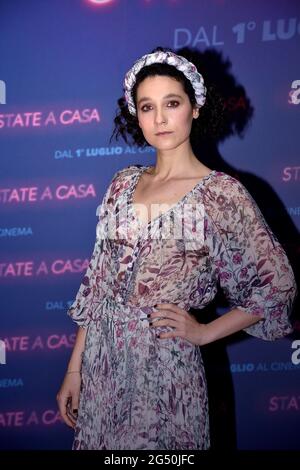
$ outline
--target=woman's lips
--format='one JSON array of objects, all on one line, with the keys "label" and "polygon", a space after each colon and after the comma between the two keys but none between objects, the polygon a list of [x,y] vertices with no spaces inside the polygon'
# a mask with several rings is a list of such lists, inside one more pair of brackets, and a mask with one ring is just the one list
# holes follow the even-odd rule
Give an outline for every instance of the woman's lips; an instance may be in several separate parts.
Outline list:
[{"label": "woman's lips", "polygon": [[172,131],[165,131],[163,132],[159,132],[155,134],[156,136],[167,135],[172,133]]}]

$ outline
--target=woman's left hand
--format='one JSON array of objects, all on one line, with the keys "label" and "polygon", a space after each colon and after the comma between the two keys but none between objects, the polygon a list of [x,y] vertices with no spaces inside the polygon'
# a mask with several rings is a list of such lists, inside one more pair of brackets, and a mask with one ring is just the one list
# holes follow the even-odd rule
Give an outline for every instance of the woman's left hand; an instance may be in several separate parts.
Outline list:
[{"label": "woman's left hand", "polygon": [[[191,314],[180,308],[175,304],[162,303],[164,304],[157,304],[155,308],[159,311],[150,314],[149,319],[151,328],[166,326],[172,327],[173,331],[158,334],[160,339],[164,339],[176,337],[181,337],[196,345],[202,345],[206,344],[205,336],[206,324],[200,324]],[[158,320],[152,321],[157,318],[161,318]]]}]

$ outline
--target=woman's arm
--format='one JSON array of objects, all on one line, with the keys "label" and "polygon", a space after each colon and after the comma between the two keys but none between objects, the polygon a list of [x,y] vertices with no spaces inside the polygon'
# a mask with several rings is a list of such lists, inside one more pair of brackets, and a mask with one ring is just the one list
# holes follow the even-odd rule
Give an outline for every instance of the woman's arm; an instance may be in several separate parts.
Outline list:
[{"label": "woman's arm", "polygon": [[265,321],[261,316],[251,315],[237,308],[235,308],[222,315],[218,318],[205,325],[201,324],[198,331],[199,337],[197,344],[204,345],[225,337],[244,329],[260,321]]},{"label": "woman's arm", "polygon": [[69,362],[67,369],[67,373],[69,371],[79,371],[79,373],[81,369],[82,355],[84,349],[86,334],[87,329],[85,328],[79,327],[77,333],[75,342],[71,356]]},{"label": "woman's arm", "polygon": [[151,313],[150,318],[150,327],[160,327],[165,326],[172,327],[173,331],[159,333],[159,339],[165,339],[175,337],[180,337],[185,339],[196,345],[202,346],[230,335],[256,323],[264,320],[261,316],[251,315],[237,308],[233,309],[225,314],[207,324],[202,324],[197,321],[194,316],[174,304],[158,304],[155,312]]},{"label": "woman's arm", "polygon": [[220,180],[205,192],[205,203],[207,219],[206,241],[209,247],[212,269],[211,274],[214,281],[223,291],[232,310],[240,312],[235,313],[231,324],[232,312],[224,321],[216,319],[217,331],[214,323],[208,328],[213,328],[212,334],[222,334],[218,329],[219,325],[226,330],[235,327],[235,322],[243,321],[243,313],[249,314],[249,320],[260,316],[264,321],[257,321],[243,328],[250,335],[266,340],[273,340],[283,337],[292,332],[290,317],[296,296],[297,290],[294,274],[286,254],[279,242],[271,230],[254,200],[242,184],[230,176],[220,175]]},{"label": "woman's arm", "polygon": [[60,389],[56,397],[60,413],[65,423],[69,426],[73,428],[75,427],[79,402],[80,389],[81,385],[81,374],[82,354],[84,349],[86,334],[86,329],[79,327],[78,329],[74,346],[64,379]]}]

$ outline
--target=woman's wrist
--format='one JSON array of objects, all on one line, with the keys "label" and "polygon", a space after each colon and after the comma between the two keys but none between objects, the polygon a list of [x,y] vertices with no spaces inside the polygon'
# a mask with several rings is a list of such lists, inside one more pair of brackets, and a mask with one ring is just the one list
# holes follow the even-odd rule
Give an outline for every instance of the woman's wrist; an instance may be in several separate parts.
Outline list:
[{"label": "woman's wrist", "polygon": [[83,356],[83,350],[80,348],[74,348],[70,359],[67,365],[67,372],[72,371],[70,372],[76,371],[80,372],[81,371]]},{"label": "woman's wrist", "polygon": [[210,331],[207,324],[199,324],[199,327],[198,332],[199,330],[198,336],[198,340],[197,342],[198,346],[203,346],[210,343],[212,341],[209,335]]}]

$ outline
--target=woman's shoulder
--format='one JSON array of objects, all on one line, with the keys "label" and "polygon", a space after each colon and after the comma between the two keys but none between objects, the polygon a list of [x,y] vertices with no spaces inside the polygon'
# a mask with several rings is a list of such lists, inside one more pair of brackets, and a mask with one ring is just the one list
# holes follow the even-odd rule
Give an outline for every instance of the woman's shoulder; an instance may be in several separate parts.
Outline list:
[{"label": "woman's shoulder", "polygon": [[119,170],[114,174],[113,180],[118,179],[131,178],[129,177],[135,176],[140,169],[140,168],[144,168],[143,167],[142,165],[133,164]]},{"label": "woman's shoulder", "polygon": [[143,166],[140,165],[130,165],[126,167],[117,171],[113,176],[109,185],[108,189],[109,197],[114,198],[118,197],[122,195],[126,189],[130,187],[133,179],[139,171],[139,168]]},{"label": "woman's shoulder", "polygon": [[220,171],[214,171],[206,181],[204,185],[200,186],[199,199],[204,206],[207,215],[213,219],[232,220],[240,216],[242,214],[247,214],[253,218],[260,218],[261,216],[260,211],[254,198],[243,184],[235,177]]},{"label": "woman's shoulder", "polygon": [[244,185],[235,177],[228,174],[224,172],[215,170],[211,172],[211,177],[207,179],[203,193],[204,196],[207,196],[207,201],[216,201],[219,197],[219,201],[223,201],[236,200],[248,198],[252,199],[252,197]]}]

